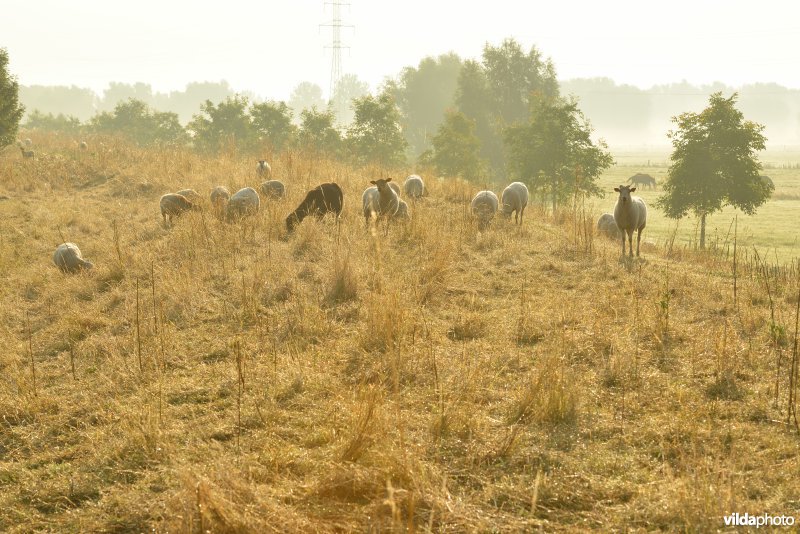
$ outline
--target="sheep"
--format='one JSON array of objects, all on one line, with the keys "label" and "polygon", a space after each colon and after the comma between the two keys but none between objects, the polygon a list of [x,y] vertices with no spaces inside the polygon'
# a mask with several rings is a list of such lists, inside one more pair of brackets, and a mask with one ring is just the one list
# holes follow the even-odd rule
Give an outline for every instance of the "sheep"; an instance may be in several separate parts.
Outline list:
[{"label": "sheep", "polygon": [[24,146],[28,148],[31,148],[33,144],[31,139],[30,138],[26,138],[22,143],[18,143],[21,147],[23,142],[24,144]]},{"label": "sheep", "polygon": [[633,257],[632,242],[633,231],[637,231],[637,258],[639,255],[641,232],[646,227],[647,207],[643,200],[639,197],[631,196],[632,192],[636,191],[636,187],[621,185],[613,190],[620,194],[614,209],[614,219],[622,235],[622,256],[625,257],[625,234],[627,233],[630,250],[630,256]]},{"label": "sheep", "polygon": [[262,183],[260,187],[261,191],[264,196],[268,198],[279,199],[283,198],[285,194],[285,187],[283,183],[277,180],[269,180]]},{"label": "sheep", "polygon": [[260,198],[256,190],[250,187],[247,187],[240,190],[231,196],[227,204],[227,220],[232,221],[248,215],[253,214],[258,212],[260,205]]},{"label": "sheep", "polygon": [[58,246],[55,251],[53,257],[53,262],[62,272],[69,273],[76,273],[85,270],[90,270],[94,267],[92,263],[83,259],[81,252],[76,244],[69,242],[65,242]]},{"label": "sheep", "polygon": [[175,193],[169,193],[162,196],[160,200],[160,208],[165,226],[172,223],[172,219],[177,216],[180,216],[183,212],[191,210],[195,208],[192,202],[182,195]]},{"label": "sheep", "polygon": [[363,212],[367,223],[368,224],[373,213],[378,217],[385,215],[391,218],[397,215],[401,200],[391,185],[391,178],[387,178],[369,182],[374,185],[366,189],[362,195]]},{"label": "sheep", "polygon": [[418,175],[409,175],[402,186],[406,196],[412,199],[420,198],[424,195],[425,189],[423,179]]},{"label": "sheep", "polygon": [[479,229],[483,231],[488,227],[490,222],[494,217],[498,210],[499,202],[497,195],[491,191],[485,190],[477,193],[471,203],[471,211],[473,216],[477,218]]},{"label": "sheep", "polygon": [[84,151],[88,150],[88,145],[86,141],[81,141],[79,144],[79,146],[80,150]]},{"label": "sheep", "polygon": [[287,216],[285,223],[288,232],[292,232],[296,226],[300,224],[307,216],[313,215],[320,219],[327,213],[335,213],[337,222],[343,207],[343,194],[339,185],[335,183],[323,183],[308,192],[305,198],[295,210]]},{"label": "sheep", "polygon": [[219,210],[223,208],[228,201],[230,197],[230,192],[225,186],[219,185],[213,188],[211,192],[210,197],[211,204],[213,208]]},{"label": "sheep", "polygon": [[504,189],[502,193],[502,213],[505,218],[510,218],[512,212],[514,213],[515,223],[522,224],[522,218],[528,202],[529,193],[526,185],[520,182],[513,182]]},{"label": "sheep", "polygon": [[19,147],[21,151],[23,159],[24,158],[34,158],[36,153],[32,150],[26,150],[20,143]]},{"label": "sheep", "polygon": [[258,176],[271,176],[271,167],[266,160],[258,160],[257,162],[256,171]]},{"label": "sheep", "polygon": [[613,214],[609,213],[605,213],[598,218],[597,228],[599,233],[605,235],[610,238],[615,239],[620,237],[621,233],[617,225]]},{"label": "sheep", "polygon": [[398,209],[394,216],[395,218],[400,219],[410,220],[411,217],[407,203],[401,199],[399,199]]},{"label": "sheep", "polygon": [[184,190],[177,191],[176,194],[184,196],[188,200],[194,205],[198,205],[202,201],[202,197],[198,192],[193,189],[182,189]]}]

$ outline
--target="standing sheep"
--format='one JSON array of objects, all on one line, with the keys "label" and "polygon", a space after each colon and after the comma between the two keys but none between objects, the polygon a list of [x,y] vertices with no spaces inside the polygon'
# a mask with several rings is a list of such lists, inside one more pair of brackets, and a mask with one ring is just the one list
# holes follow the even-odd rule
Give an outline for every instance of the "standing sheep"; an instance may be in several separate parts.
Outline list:
[{"label": "standing sheep", "polygon": [[636,187],[632,187],[621,185],[613,190],[620,193],[614,210],[614,219],[618,227],[622,234],[622,255],[625,256],[625,234],[627,233],[631,257],[633,256],[632,241],[632,234],[637,231],[637,250],[636,255],[638,258],[640,249],[641,233],[646,226],[647,210],[646,203],[639,197],[631,196],[632,192],[636,191]]},{"label": "standing sheep", "polygon": [[84,270],[90,270],[94,267],[92,263],[83,259],[81,252],[77,245],[69,241],[58,246],[55,251],[53,257],[54,264],[62,271],[68,273],[75,273]]},{"label": "standing sheep", "polygon": [[19,147],[21,151],[23,159],[24,158],[34,158],[36,153],[32,150],[26,150],[20,143]]},{"label": "standing sheep", "polygon": [[195,207],[191,201],[181,194],[173,193],[169,193],[162,196],[160,200],[160,209],[165,225],[172,225],[172,218],[179,216],[186,211],[194,209]]},{"label": "standing sheep", "polygon": [[488,228],[489,224],[494,217],[498,210],[499,202],[497,195],[493,191],[484,190],[476,194],[471,203],[471,211],[473,216],[477,218],[478,222],[478,228],[482,231]]},{"label": "standing sheep", "polygon": [[79,147],[81,151],[85,151],[88,150],[88,145],[86,141],[82,141],[79,143]]},{"label": "standing sheep", "polygon": [[202,201],[202,197],[198,192],[193,189],[182,189],[184,190],[177,191],[176,194],[184,196],[188,200],[194,205],[198,205]]},{"label": "standing sheep", "polygon": [[597,228],[599,233],[613,239],[617,239],[620,237],[621,233],[614,218],[614,215],[610,213],[603,213],[598,220]]},{"label": "standing sheep", "polygon": [[423,179],[418,175],[411,175],[406,178],[403,187],[406,196],[412,199],[421,198],[424,194],[425,189]]},{"label": "standing sheep", "polygon": [[223,206],[229,200],[230,196],[230,192],[225,186],[219,185],[213,188],[210,195],[210,199],[212,206],[216,207],[221,205]]},{"label": "standing sheep", "polygon": [[285,194],[285,187],[283,183],[278,180],[269,180],[262,183],[260,188],[262,193],[266,198],[279,199],[283,198]]},{"label": "standing sheep", "polygon": [[394,217],[398,219],[410,220],[411,217],[407,203],[401,199],[399,199],[399,203],[397,212],[395,213]]},{"label": "standing sheep", "polygon": [[250,187],[247,187],[240,190],[230,197],[227,206],[227,220],[232,221],[241,218],[247,215],[254,214],[258,212],[260,205],[260,198],[256,190]]},{"label": "standing sheep", "polygon": [[369,182],[374,185],[366,189],[362,195],[363,212],[367,223],[368,224],[373,212],[377,217],[384,216],[392,218],[397,214],[401,201],[395,190],[391,186],[391,178]]},{"label": "standing sheep", "polygon": [[26,138],[24,141],[25,146],[29,148],[32,147],[33,144],[31,139],[30,138]]},{"label": "standing sheep", "polygon": [[520,182],[513,182],[504,189],[502,193],[502,215],[509,219],[513,211],[515,219],[515,223],[522,224],[522,219],[528,200],[529,195],[527,186]]},{"label": "standing sheep", "polygon": [[389,181],[389,186],[397,195],[399,198],[401,195],[401,189],[399,185],[395,182]]},{"label": "standing sheep", "polygon": [[290,232],[308,216],[314,215],[318,218],[322,218],[327,213],[335,213],[337,220],[340,215],[343,207],[343,194],[339,185],[335,183],[323,183],[308,192],[305,198],[297,208],[287,217],[285,222],[288,231]]},{"label": "standing sheep", "polygon": [[266,160],[258,160],[256,168],[257,175],[261,177],[266,175],[267,177],[271,176],[271,167]]}]

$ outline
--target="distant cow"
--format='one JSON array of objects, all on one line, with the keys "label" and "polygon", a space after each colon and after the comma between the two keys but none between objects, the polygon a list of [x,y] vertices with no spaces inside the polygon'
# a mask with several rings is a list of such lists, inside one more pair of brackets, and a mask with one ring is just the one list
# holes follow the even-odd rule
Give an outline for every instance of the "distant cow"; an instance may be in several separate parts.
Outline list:
[{"label": "distant cow", "polygon": [[628,183],[629,183],[635,186],[646,186],[651,189],[656,189],[656,182],[655,178],[647,174],[641,173],[637,173],[628,179]]}]

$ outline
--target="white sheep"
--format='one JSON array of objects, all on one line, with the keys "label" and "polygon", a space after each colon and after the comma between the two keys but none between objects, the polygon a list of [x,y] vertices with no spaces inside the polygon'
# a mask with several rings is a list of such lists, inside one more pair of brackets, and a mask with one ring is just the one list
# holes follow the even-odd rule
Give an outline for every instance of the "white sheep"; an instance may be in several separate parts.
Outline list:
[{"label": "white sheep", "polygon": [[193,189],[182,189],[184,190],[177,191],[176,194],[184,196],[188,200],[194,205],[198,205],[202,201],[202,197],[198,192]]},{"label": "white sheep", "polygon": [[610,213],[605,213],[600,216],[597,225],[598,233],[605,235],[610,238],[617,239],[620,237],[621,233],[614,218],[614,215]]},{"label": "white sheep", "polygon": [[238,191],[231,196],[227,204],[227,219],[230,221],[238,219],[245,216],[257,213],[260,206],[260,198],[256,190],[250,187],[246,187]]},{"label": "white sheep", "polygon": [[165,225],[171,225],[173,218],[179,216],[186,211],[188,211],[195,208],[194,204],[181,194],[173,193],[169,193],[162,196],[160,200],[160,209]]},{"label": "white sheep", "polygon": [[394,216],[395,218],[400,219],[410,220],[411,217],[407,203],[401,199],[399,201],[398,209]]},{"label": "white sheep", "polygon": [[262,183],[260,187],[261,191],[264,196],[268,198],[279,199],[284,197],[285,193],[285,186],[281,181],[277,180],[269,180]]},{"label": "white sheep", "polygon": [[258,176],[271,176],[271,167],[266,160],[258,160],[257,162],[256,171]]},{"label": "white sheep", "polygon": [[527,186],[520,182],[513,182],[504,189],[502,193],[502,213],[504,217],[509,218],[514,212],[515,223],[522,224],[522,218],[528,202],[529,195]]},{"label": "white sheep", "polygon": [[406,179],[403,185],[403,189],[407,197],[414,199],[421,198],[424,194],[425,189],[423,179],[418,175],[409,175]]},{"label": "white sheep", "polygon": [[216,207],[225,205],[231,196],[229,190],[225,186],[219,185],[213,188],[210,195],[210,199],[212,206]]},{"label": "white sheep", "polygon": [[81,141],[79,144],[79,146],[80,150],[84,151],[88,150],[88,145],[86,141]]},{"label": "white sheep", "polygon": [[494,217],[498,210],[499,202],[497,195],[493,191],[484,190],[476,194],[471,203],[471,211],[473,216],[477,218],[479,229],[484,230],[488,227],[490,222]]},{"label": "white sheep", "polygon": [[369,182],[374,185],[366,189],[362,195],[362,199],[363,211],[367,224],[374,213],[378,217],[385,216],[392,218],[396,216],[399,209],[401,200],[391,185],[391,178]]},{"label": "white sheep", "polygon": [[637,232],[637,250],[636,255],[639,256],[641,233],[646,226],[647,210],[645,202],[639,197],[631,196],[632,192],[636,191],[636,187],[621,185],[613,190],[620,194],[614,209],[614,219],[622,235],[622,255],[625,256],[625,234],[627,233],[631,257],[633,256],[632,241],[633,232]]},{"label": "white sheep", "polygon": [[64,272],[71,273],[75,273],[84,270],[90,270],[94,267],[92,263],[83,259],[81,252],[77,245],[69,241],[58,246],[55,251],[53,257],[53,261],[56,266]]}]

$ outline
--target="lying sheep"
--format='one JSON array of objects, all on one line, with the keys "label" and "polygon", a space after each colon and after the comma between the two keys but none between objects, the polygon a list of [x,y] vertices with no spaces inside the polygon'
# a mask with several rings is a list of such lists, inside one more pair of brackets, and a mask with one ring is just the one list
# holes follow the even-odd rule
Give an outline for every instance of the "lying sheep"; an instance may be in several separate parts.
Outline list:
[{"label": "lying sheep", "polygon": [[201,195],[196,191],[192,189],[182,189],[184,190],[177,191],[176,194],[184,196],[188,200],[195,205],[199,205],[202,200]]},{"label": "lying sheep", "polygon": [[497,195],[493,191],[484,190],[476,194],[471,203],[471,211],[473,216],[477,218],[479,229],[483,231],[488,228],[489,224],[494,217],[498,210],[499,202]]},{"label": "lying sheep", "polygon": [[271,176],[271,167],[266,160],[258,160],[257,162],[256,171],[258,176]]},{"label": "lying sheep", "polygon": [[245,216],[257,213],[260,206],[260,198],[256,190],[250,187],[247,187],[240,190],[231,196],[227,204],[227,209],[226,216],[229,221],[239,219]]},{"label": "lying sheep", "polygon": [[183,195],[176,193],[169,193],[162,196],[160,200],[160,208],[165,226],[172,224],[172,218],[179,216],[185,212],[195,208],[194,204]]},{"label": "lying sheep", "polygon": [[425,189],[424,187],[424,183],[421,177],[417,175],[409,175],[402,186],[406,196],[412,199],[421,198],[424,194]]},{"label": "lying sheep", "polygon": [[311,215],[321,218],[327,213],[335,213],[337,220],[340,215],[343,207],[343,194],[339,185],[335,183],[323,183],[308,192],[305,198],[301,203],[286,219],[286,226],[288,231],[292,232],[296,226],[302,222],[304,218]]},{"label": "lying sheep", "polygon": [[646,227],[647,207],[643,200],[639,197],[631,196],[632,192],[636,191],[636,187],[632,187],[621,185],[613,190],[620,194],[614,209],[614,219],[622,235],[622,255],[625,256],[625,234],[627,233],[631,257],[633,256],[632,243],[632,234],[637,231],[637,258],[639,255],[641,232]]},{"label": "lying sheep", "polygon": [[367,224],[374,213],[377,217],[386,216],[390,218],[395,217],[400,207],[400,198],[392,186],[391,178],[387,178],[369,182],[374,185],[366,189],[362,195],[362,199],[363,211]]},{"label": "lying sheep", "polygon": [[283,198],[285,194],[285,187],[283,183],[277,180],[268,180],[261,184],[260,188],[263,195],[268,198],[279,199]]},{"label": "lying sheep", "polygon": [[516,223],[522,224],[522,219],[528,200],[529,195],[527,186],[520,182],[513,182],[505,188],[502,194],[502,212],[504,217],[509,218],[513,211]]},{"label": "lying sheep", "polygon": [[610,213],[605,213],[600,216],[597,225],[598,233],[613,239],[617,239],[620,237],[621,233],[614,218],[614,215]]},{"label": "lying sheep", "polygon": [[75,273],[84,270],[90,270],[94,267],[92,263],[83,259],[81,252],[77,245],[69,241],[58,246],[55,251],[53,257],[54,264],[62,271],[68,273]]}]

